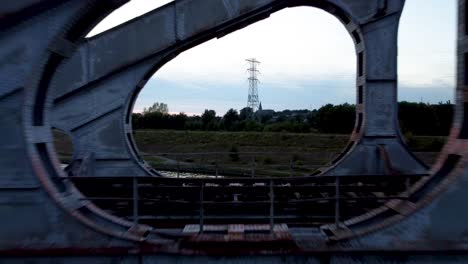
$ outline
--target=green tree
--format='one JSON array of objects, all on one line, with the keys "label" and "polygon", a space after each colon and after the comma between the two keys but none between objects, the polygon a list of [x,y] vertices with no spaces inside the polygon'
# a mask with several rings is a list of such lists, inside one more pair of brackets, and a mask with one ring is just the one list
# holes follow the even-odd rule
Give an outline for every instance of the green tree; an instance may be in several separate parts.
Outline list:
[{"label": "green tree", "polygon": [[235,123],[239,121],[239,115],[237,111],[237,110],[230,108],[223,117],[223,124],[225,129],[229,131],[231,131],[232,130]]},{"label": "green tree", "polygon": [[249,107],[246,107],[242,109],[241,108],[239,116],[240,120],[245,120],[251,118],[253,114],[253,109]]},{"label": "green tree", "polygon": [[185,113],[182,112],[176,115],[170,115],[170,121],[169,125],[171,129],[181,130],[185,129],[186,124],[188,117]]},{"label": "green tree", "polygon": [[449,100],[445,103],[439,102],[439,104],[417,103],[404,101],[399,103],[399,119],[401,128],[404,133],[409,132],[415,135],[447,135],[450,129],[454,111],[453,105]]},{"label": "green tree", "polygon": [[205,110],[201,117],[203,129],[207,130],[210,128],[215,126],[216,118],[216,113],[214,110],[210,110],[206,109]]},{"label": "green tree", "polygon": [[439,135],[448,135],[451,128],[452,123],[454,114],[454,105],[449,101],[448,101],[444,103],[442,102],[438,102],[440,103],[436,105],[432,105],[435,114],[437,119],[437,127],[436,134]]},{"label": "green tree", "polygon": [[345,103],[346,104],[336,105],[328,104],[322,107],[317,111],[316,116],[316,121],[317,127],[321,132],[326,133],[331,133],[348,134],[352,132],[354,126],[355,116],[355,106]]},{"label": "green tree", "polygon": [[140,129],[145,128],[145,125],[143,121],[143,115],[140,113],[133,113],[132,116],[132,125],[133,129]]},{"label": "green tree", "polygon": [[169,111],[168,106],[167,104],[160,102],[155,102],[152,106],[143,109],[143,114],[152,113],[156,112],[164,114],[168,114]]}]

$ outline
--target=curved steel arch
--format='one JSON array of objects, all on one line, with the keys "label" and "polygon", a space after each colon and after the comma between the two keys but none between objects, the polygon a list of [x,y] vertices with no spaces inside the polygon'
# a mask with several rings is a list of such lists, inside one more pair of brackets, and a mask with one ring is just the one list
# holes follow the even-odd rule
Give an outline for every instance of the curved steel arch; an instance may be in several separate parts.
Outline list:
[{"label": "curved steel arch", "polygon": [[[397,30],[403,2],[394,1],[390,4],[376,1],[371,4],[355,3],[351,4],[338,1],[267,1],[260,4],[251,3],[246,6],[236,2],[214,2],[211,7],[170,4],[89,39],[59,72],[52,84],[55,99],[52,124],[73,134],[77,143],[74,163],[78,168],[85,156],[95,153],[95,176],[116,175],[160,175],[140,158],[131,133],[130,111],[137,94],[156,69],[182,52],[215,37],[221,37],[233,31],[265,18],[276,11],[289,7],[308,5],[320,8],[337,17],[344,25],[355,43],[357,60],[356,124],[349,143],[344,152],[327,167],[322,169],[322,174],[333,175],[375,175],[390,174],[389,170],[404,174],[425,174],[427,169],[405,146],[398,125],[396,100],[396,68]],[[194,29],[181,30],[184,20],[178,19],[175,14],[187,19],[183,12],[184,8],[191,12],[189,25],[196,25]],[[206,7],[215,10],[216,21],[200,21]],[[98,133],[102,134],[101,138],[112,138],[113,143],[98,139]],[[146,35],[149,28],[159,33],[152,36]],[[127,115],[123,121],[122,115]]]},{"label": "curved steel arch", "polygon": [[[57,67],[72,55],[78,41],[91,26],[105,14],[123,2],[107,1],[108,5],[102,5],[103,1],[75,1],[51,2],[35,14],[27,11],[28,19],[18,24],[10,21],[19,21],[23,13],[17,12],[4,17],[0,22],[7,24],[2,31],[1,51],[6,59],[1,65],[0,115],[4,134],[0,146],[1,162],[0,197],[2,202],[3,224],[0,229],[0,252],[12,253],[19,245],[34,252],[45,249],[45,254],[58,243],[63,247],[78,247],[85,241],[90,248],[118,246],[124,255],[132,248],[141,250],[145,246],[134,242],[149,238],[145,228],[129,227],[126,222],[106,216],[91,204],[82,201],[61,171],[52,146],[48,112],[52,103],[47,90]],[[467,150],[468,124],[466,89],[467,66],[465,59],[468,52],[465,15],[466,1],[459,0],[458,80],[456,116],[449,140],[432,172],[430,177],[418,183],[408,193],[408,201],[400,202],[393,201],[363,217],[349,221],[340,229],[327,228],[331,238],[337,240],[337,244],[312,243],[310,247],[305,246],[303,250],[317,253],[317,249],[328,251],[335,263],[358,261],[342,252],[354,251],[372,255],[367,257],[367,261],[378,261],[382,256],[375,256],[379,251],[394,252],[407,249],[409,254],[416,252],[428,255],[443,254],[445,250],[452,250],[466,257],[465,235],[468,230],[468,215],[462,202],[467,198],[468,179],[465,167]],[[362,5],[376,1],[350,1],[363,17],[366,13]],[[14,10],[22,10],[32,3],[18,1]],[[173,247],[158,247],[150,250],[173,252]],[[50,201],[50,197],[70,214],[64,214]],[[158,245],[164,245],[165,241],[157,237],[152,242]],[[403,1],[390,1],[389,6],[396,6]],[[14,206],[15,202],[20,202],[20,206]],[[90,228],[83,228],[80,222]],[[29,219],[36,219],[33,224]],[[345,244],[340,240],[348,240]]]}]

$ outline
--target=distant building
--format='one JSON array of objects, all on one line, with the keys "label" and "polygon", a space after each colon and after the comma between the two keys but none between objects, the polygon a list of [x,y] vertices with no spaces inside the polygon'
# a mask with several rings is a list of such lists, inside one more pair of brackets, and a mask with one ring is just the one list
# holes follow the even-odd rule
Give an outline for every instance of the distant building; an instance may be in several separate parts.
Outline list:
[{"label": "distant building", "polygon": [[276,112],[275,111],[270,109],[266,109],[264,110],[260,101],[258,109],[254,114],[256,119],[262,119],[264,117],[272,117],[274,116]]}]

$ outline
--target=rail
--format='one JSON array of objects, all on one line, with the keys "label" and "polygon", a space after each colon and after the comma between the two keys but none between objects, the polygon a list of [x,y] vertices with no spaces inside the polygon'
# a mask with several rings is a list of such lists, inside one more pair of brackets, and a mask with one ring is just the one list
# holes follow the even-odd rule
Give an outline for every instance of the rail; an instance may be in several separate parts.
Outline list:
[{"label": "rail", "polygon": [[130,220],[136,224],[140,223],[149,224],[154,226],[198,224],[202,233],[206,224],[235,223],[253,223],[268,224],[272,233],[276,223],[285,223],[295,225],[312,225],[335,224],[338,229],[342,221],[364,213],[370,208],[375,208],[390,200],[398,199],[403,200],[409,198],[406,194],[409,186],[425,175],[364,176],[327,176],[284,178],[193,178],[189,179],[142,177],[71,177],[71,179],[86,196],[83,200],[89,200],[112,213]]}]

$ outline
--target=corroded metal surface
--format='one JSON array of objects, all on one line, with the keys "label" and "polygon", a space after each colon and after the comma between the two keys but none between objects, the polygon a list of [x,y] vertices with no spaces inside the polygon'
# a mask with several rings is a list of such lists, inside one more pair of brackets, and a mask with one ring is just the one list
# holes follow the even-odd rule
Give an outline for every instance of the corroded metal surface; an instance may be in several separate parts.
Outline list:
[{"label": "corroded metal surface", "polygon": [[[396,121],[396,39],[399,19],[404,0],[319,0],[315,1],[257,0],[182,0],[173,2],[144,16],[87,40],[83,37],[100,19],[127,1],[111,0],[91,0],[47,1],[17,0],[0,5],[0,116],[2,131],[0,142],[0,250],[6,263],[51,263],[80,263],[84,261],[91,263],[151,263],[155,261],[174,261],[273,262],[352,263],[375,262],[379,263],[466,262],[467,254],[468,215],[464,203],[467,198],[468,176],[465,170],[468,132],[466,101],[468,39],[466,35],[465,1],[459,1],[458,77],[456,114],[450,137],[430,175],[413,185],[405,193],[407,200],[391,200],[378,208],[346,221],[317,228],[290,228],[286,245],[267,236],[245,247],[234,241],[218,244],[206,234],[189,238],[177,232],[150,227],[111,215],[84,198],[60,167],[52,142],[51,128],[56,127],[71,133],[75,146],[75,161],[79,163],[85,158],[94,157],[93,171],[100,176],[151,175],[150,168],[140,160],[132,141],[129,114],[136,96],[146,81],[158,68],[181,52],[215,37],[219,37],[264,18],[274,12],[290,6],[311,5],[324,9],[341,20],[355,41],[357,58],[357,122],[348,148],[336,163],[323,171],[328,175],[379,174],[389,169],[411,174],[425,173],[425,169],[405,147]],[[264,255],[296,253],[303,255],[286,257]],[[256,254],[255,257],[226,257],[226,255]],[[203,255],[211,254],[219,257],[206,256],[188,257],[183,254]],[[149,27],[156,34],[144,34]],[[179,255],[154,255],[161,252]]]}]

